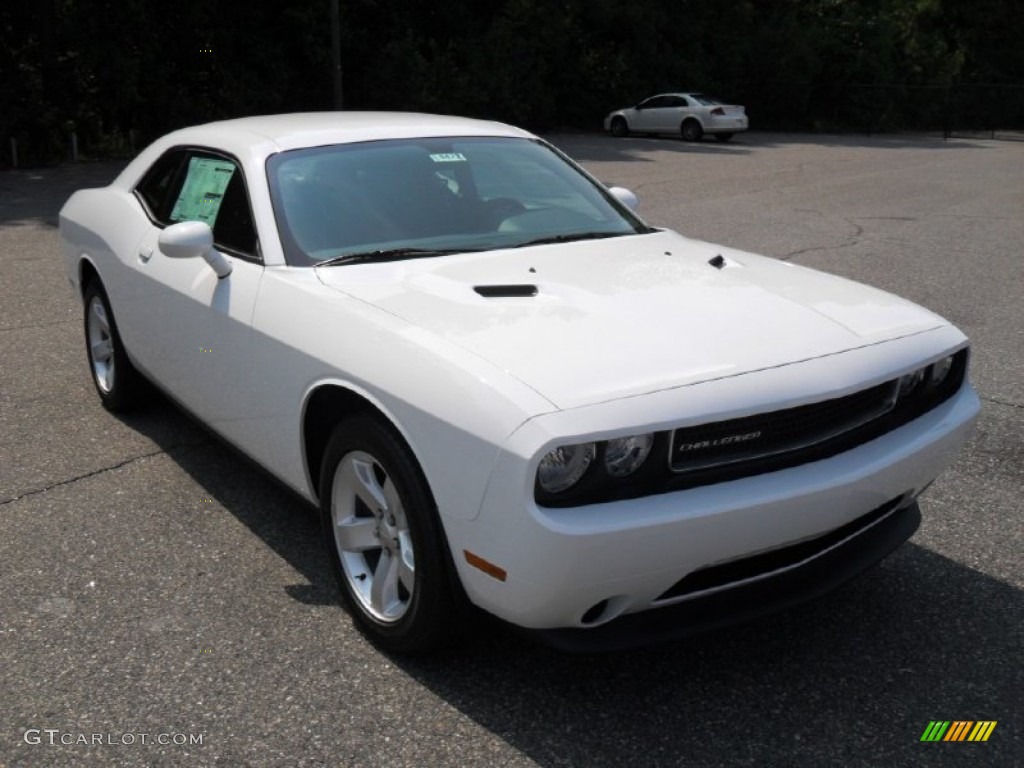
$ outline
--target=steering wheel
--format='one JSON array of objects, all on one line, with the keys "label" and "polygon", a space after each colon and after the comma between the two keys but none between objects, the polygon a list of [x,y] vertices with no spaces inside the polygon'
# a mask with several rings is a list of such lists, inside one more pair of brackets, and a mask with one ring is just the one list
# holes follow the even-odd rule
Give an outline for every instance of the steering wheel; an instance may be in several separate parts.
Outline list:
[{"label": "steering wheel", "polygon": [[484,214],[489,220],[492,227],[496,228],[506,219],[513,216],[521,214],[527,210],[526,206],[516,199],[507,197],[501,197],[488,200],[483,203],[483,210]]}]

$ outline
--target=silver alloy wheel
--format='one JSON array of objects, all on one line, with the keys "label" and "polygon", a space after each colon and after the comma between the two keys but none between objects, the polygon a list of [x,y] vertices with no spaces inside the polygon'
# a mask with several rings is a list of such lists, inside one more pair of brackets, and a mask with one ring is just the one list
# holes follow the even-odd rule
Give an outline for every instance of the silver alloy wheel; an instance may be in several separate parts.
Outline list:
[{"label": "silver alloy wheel", "polygon": [[331,503],[334,539],[345,578],[353,595],[367,614],[379,622],[392,623],[399,621],[409,609],[415,588],[415,560],[411,536],[402,501],[394,484],[381,464],[369,453],[354,451],[345,455],[338,466],[333,482]]},{"label": "silver alloy wheel", "polygon": [[90,358],[94,377],[98,387],[104,393],[111,393],[115,384],[115,365],[112,332],[108,315],[102,299],[98,295],[94,295],[90,301],[87,316],[87,332]]}]

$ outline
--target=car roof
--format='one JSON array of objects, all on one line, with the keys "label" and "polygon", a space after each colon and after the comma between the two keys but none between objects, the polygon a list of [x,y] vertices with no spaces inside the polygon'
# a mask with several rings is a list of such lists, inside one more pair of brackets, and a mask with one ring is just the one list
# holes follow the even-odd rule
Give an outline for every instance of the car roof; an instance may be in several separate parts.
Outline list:
[{"label": "car roof", "polygon": [[297,113],[245,117],[209,123],[180,130],[166,137],[175,143],[192,143],[240,150],[243,146],[250,148],[269,142],[274,145],[273,151],[332,144],[401,138],[444,136],[490,136],[533,137],[530,133],[501,123],[467,118],[405,112],[340,112]]},{"label": "car roof", "polygon": [[301,148],[390,139],[470,136],[538,138],[529,132],[497,122],[458,117],[407,112],[382,112],[337,111],[280,114],[244,117],[208,123],[179,129],[156,140],[134,158],[111,185],[129,191],[161,155],[172,147],[203,147],[229,153],[251,167],[262,165],[266,158],[278,152]]}]

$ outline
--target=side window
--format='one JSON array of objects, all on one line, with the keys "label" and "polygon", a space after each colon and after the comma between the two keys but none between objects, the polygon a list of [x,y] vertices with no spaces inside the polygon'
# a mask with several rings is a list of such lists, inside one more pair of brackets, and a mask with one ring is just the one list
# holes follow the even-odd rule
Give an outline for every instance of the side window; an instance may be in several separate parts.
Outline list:
[{"label": "side window", "polygon": [[242,256],[258,257],[258,246],[256,232],[242,172],[234,161],[225,157],[196,150],[171,150],[154,164],[136,190],[154,218],[162,224],[193,220],[204,221],[212,227],[216,246]]},{"label": "side window", "polygon": [[689,106],[687,99],[683,97],[679,96],[670,97],[672,107],[685,107]]},{"label": "side window", "polygon": [[167,210],[171,191],[175,186],[176,179],[186,154],[185,150],[177,149],[166,153],[150,168],[136,188],[136,193],[140,200],[145,206],[153,219],[163,222],[167,220]]}]

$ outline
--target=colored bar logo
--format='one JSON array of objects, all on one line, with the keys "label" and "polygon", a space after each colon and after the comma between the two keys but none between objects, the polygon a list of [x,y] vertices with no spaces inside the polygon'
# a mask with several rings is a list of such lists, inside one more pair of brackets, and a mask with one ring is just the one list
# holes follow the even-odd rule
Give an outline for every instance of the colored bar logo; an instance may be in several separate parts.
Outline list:
[{"label": "colored bar logo", "polygon": [[930,721],[920,739],[923,742],[933,742],[942,741],[961,742],[965,741],[978,742],[988,741],[998,721]]}]

